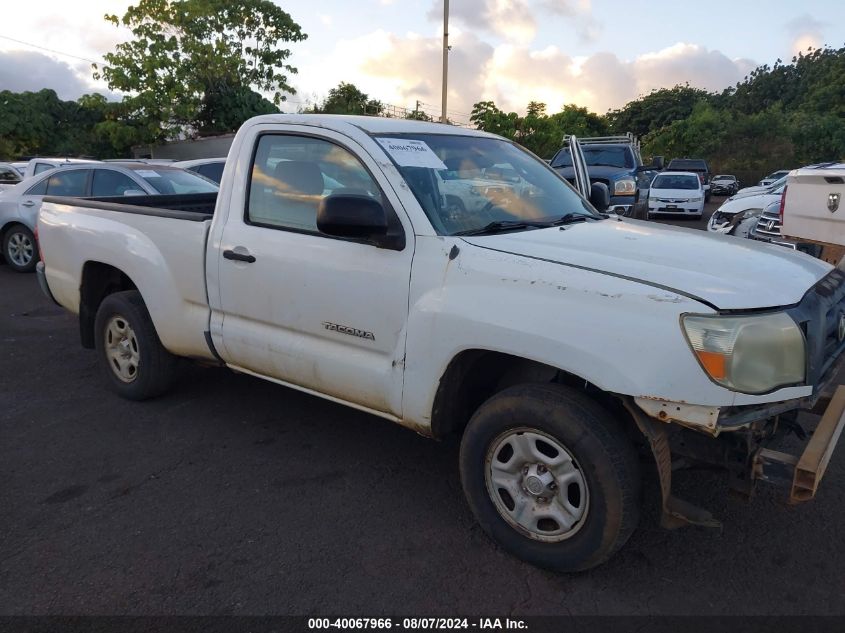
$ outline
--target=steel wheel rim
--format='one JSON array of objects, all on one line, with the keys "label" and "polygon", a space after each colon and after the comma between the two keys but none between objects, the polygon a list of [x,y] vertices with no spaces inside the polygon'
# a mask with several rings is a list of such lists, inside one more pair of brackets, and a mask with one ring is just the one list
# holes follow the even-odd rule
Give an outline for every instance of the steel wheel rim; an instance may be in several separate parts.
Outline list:
[{"label": "steel wheel rim", "polygon": [[10,237],[7,244],[7,254],[12,262],[18,266],[26,266],[31,262],[34,252],[34,243],[27,235],[19,232],[13,232]]},{"label": "steel wheel rim", "polygon": [[585,476],[574,457],[559,440],[535,428],[521,427],[502,432],[490,445],[485,460],[485,480],[488,493],[498,512],[509,525],[521,533],[535,540],[547,542],[558,542],[570,538],[581,529],[589,512],[589,492]]},{"label": "steel wheel rim", "polygon": [[112,371],[118,379],[125,383],[131,383],[137,378],[140,361],[140,348],[134,331],[127,320],[119,315],[114,315],[107,321],[104,334],[105,351],[109,366]]}]

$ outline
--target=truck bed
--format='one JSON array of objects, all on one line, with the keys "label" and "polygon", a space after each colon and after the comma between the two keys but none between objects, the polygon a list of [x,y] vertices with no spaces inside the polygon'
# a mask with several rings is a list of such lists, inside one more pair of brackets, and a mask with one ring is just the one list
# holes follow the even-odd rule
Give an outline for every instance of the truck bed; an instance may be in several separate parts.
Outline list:
[{"label": "truck bed", "polygon": [[127,213],[131,213],[184,220],[201,221],[212,219],[218,193],[197,193],[191,194],[126,196],[74,198],[46,196],[43,201],[80,207]]},{"label": "truck bed", "polygon": [[39,216],[39,240],[43,253],[45,277],[56,301],[73,313],[80,312],[80,289],[86,285],[94,269],[100,276],[113,269],[126,276],[142,294],[161,340],[167,349],[177,355],[198,358],[212,358],[203,334],[208,328],[208,306],[205,275],[207,238],[217,193],[202,194],[92,198],[45,197]]}]

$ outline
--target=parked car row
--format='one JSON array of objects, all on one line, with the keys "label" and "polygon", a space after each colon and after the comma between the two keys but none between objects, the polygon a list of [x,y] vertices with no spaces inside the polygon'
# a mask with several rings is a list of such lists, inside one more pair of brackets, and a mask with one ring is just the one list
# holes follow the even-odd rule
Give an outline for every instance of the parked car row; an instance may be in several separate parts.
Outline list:
[{"label": "parked car row", "polygon": [[766,187],[754,188],[750,191],[741,192],[727,199],[711,216],[707,229],[712,232],[747,237],[765,208],[773,202],[778,202],[784,190],[786,177],[785,177]]}]

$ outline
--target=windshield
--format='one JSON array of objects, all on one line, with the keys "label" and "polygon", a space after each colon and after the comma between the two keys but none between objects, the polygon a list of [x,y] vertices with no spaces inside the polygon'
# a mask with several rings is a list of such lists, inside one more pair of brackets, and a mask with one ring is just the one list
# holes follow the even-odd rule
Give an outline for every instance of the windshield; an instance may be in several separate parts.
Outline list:
[{"label": "windshield", "polygon": [[551,222],[568,214],[600,219],[594,210],[571,186],[544,163],[512,143],[501,139],[455,135],[425,134],[393,135],[375,138],[394,162],[438,233],[448,235],[479,230],[492,223]]},{"label": "windshield", "polygon": [[218,191],[218,186],[205,178],[188,171],[170,168],[164,169],[155,169],[148,168],[135,170],[135,173],[146,181],[160,194],[214,193]]},{"label": "windshield", "polygon": [[[582,146],[582,151],[584,155],[588,166],[607,166],[621,168],[631,168],[634,166],[631,154],[625,147],[596,147]],[[552,167],[571,167],[572,163],[571,154],[566,147],[557,154],[552,162]]]},{"label": "windshield", "polygon": [[702,171],[708,171],[707,166],[704,161],[687,159],[673,159],[666,169],[680,171],[691,171],[695,172]]},{"label": "windshield", "polygon": [[695,190],[699,189],[699,181],[698,177],[689,175],[675,175],[661,174],[656,177],[652,183],[651,189],[672,189]]},{"label": "windshield", "polygon": [[735,181],[735,177],[731,175],[718,175],[713,178],[714,182],[716,180]]}]

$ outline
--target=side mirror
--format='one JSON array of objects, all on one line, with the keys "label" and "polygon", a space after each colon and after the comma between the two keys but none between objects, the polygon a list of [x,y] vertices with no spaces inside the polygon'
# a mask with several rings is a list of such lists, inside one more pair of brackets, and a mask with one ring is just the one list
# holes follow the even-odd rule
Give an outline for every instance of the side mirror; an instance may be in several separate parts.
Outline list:
[{"label": "side mirror", "polygon": [[596,182],[591,184],[590,195],[590,203],[601,213],[605,212],[610,205],[610,196],[608,187],[604,183]]},{"label": "side mirror", "polygon": [[379,201],[364,195],[344,194],[334,194],[326,197],[321,200],[317,213],[317,227],[320,232],[331,236],[361,238],[387,235],[388,223],[386,211]]}]

